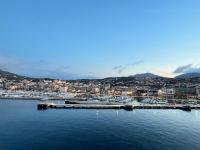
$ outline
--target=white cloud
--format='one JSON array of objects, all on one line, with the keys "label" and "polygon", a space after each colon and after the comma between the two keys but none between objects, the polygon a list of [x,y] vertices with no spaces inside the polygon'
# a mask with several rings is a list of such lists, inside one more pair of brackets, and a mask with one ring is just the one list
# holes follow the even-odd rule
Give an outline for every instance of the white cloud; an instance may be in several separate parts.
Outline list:
[{"label": "white cloud", "polygon": [[179,67],[175,69],[173,73],[179,74],[188,73],[192,73],[196,72],[200,73],[200,65],[198,64],[199,65],[189,64],[187,65],[179,66]]}]

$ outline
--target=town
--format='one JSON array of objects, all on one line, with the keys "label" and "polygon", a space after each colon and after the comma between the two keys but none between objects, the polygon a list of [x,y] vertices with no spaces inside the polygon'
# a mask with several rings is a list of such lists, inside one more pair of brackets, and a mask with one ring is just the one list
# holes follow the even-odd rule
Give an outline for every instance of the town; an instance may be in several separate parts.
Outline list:
[{"label": "town", "polygon": [[148,74],[142,74],[141,76],[119,77],[108,78],[102,79],[94,79],[72,80],[66,80],[44,79],[40,79],[23,77],[15,75],[10,76],[0,75],[0,98],[21,98],[41,99],[45,97],[51,99],[56,99],[79,98],[84,98],[88,99],[91,98],[108,96],[113,97],[123,97],[142,98],[165,99],[200,99],[200,77],[188,78],[166,78],[158,76],[153,76],[153,77]]}]

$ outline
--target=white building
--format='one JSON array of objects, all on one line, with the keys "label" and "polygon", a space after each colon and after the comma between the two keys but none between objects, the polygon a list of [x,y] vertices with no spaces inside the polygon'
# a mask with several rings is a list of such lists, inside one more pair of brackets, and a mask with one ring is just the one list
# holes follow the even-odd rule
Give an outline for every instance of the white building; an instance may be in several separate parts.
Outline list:
[{"label": "white building", "polygon": [[197,87],[196,88],[196,93],[199,99],[200,97],[200,86],[199,86]]},{"label": "white building", "polygon": [[161,96],[174,96],[175,94],[175,89],[171,88],[165,88],[158,90],[158,95]]}]

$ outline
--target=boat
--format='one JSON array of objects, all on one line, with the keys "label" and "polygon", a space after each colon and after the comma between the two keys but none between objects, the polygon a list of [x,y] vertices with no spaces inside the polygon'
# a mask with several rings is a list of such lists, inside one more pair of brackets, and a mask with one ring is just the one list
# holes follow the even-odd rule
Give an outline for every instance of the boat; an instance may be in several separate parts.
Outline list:
[{"label": "boat", "polygon": [[188,105],[184,106],[183,106],[182,110],[187,111],[191,111],[191,107]]},{"label": "boat", "polygon": [[44,97],[39,100],[41,101],[48,101],[49,100],[48,97]]}]

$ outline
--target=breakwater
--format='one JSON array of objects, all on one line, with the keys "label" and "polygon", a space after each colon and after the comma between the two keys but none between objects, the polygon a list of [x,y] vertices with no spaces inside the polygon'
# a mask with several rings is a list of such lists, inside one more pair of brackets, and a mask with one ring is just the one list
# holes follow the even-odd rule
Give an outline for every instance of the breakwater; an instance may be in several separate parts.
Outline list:
[{"label": "breakwater", "polygon": [[149,104],[145,105],[136,105],[120,104],[116,105],[98,104],[64,104],[46,103],[39,103],[37,107],[39,110],[44,109],[52,108],[57,109],[122,109],[126,110],[141,109],[178,109],[187,111],[191,111],[193,109],[200,109],[200,105],[185,105],[181,104],[171,105],[153,105]]}]

